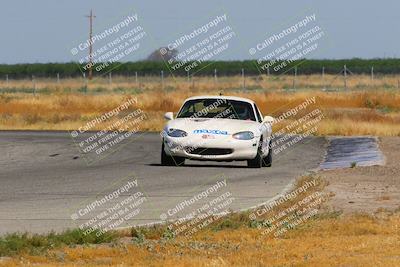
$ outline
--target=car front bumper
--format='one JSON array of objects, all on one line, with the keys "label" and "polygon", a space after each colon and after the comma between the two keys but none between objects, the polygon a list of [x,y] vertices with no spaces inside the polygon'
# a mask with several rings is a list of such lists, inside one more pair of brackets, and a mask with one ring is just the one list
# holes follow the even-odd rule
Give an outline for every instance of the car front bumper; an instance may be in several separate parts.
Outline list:
[{"label": "car front bumper", "polygon": [[215,137],[215,139],[204,139],[201,137],[178,137],[180,138],[165,136],[164,139],[164,150],[167,155],[186,158],[196,160],[225,161],[254,159],[256,157],[258,145],[258,138],[254,138],[251,140],[239,140],[235,139],[230,136],[224,137]]}]

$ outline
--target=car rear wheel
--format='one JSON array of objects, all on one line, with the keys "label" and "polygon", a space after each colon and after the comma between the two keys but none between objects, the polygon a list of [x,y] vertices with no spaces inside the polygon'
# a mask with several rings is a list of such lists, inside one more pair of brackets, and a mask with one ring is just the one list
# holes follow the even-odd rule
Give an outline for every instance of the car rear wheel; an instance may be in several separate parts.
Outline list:
[{"label": "car rear wheel", "polygon": [[161,150],[161,165],[166,166],[179,166],[184,165],[185,158],[179,157],[173,157],[169,155],[166,154],[164,148],[164,142],[163,142]]}]

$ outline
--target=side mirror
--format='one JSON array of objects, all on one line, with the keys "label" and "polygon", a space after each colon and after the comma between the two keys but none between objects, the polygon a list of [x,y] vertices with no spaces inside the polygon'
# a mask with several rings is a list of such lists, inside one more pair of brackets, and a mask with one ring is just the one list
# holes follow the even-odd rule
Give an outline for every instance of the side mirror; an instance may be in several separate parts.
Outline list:
[{"label": "side mirror", "polygon": [[167,112],[164,114],[164,118],[168,120],[173,120],[173,112]]},{"label": "side mirror", "polygon": [[271,123],[271,125],[274,121],[274,118],[270,116],[265,116],[263,120],[263,123]]}]

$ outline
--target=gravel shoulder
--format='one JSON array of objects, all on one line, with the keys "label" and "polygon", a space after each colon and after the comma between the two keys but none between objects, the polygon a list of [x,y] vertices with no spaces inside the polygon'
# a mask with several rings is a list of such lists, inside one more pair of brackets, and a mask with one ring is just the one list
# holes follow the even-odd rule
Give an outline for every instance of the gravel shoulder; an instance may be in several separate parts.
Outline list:
[{"label": "gravel shoulder", "polygon": [[379,146],[386,158],[386,166],[381,166],[359,167],[343,169],[339,169],[319,172],[327,180],[329,184],[325,189],[329,192],[332,197],[328,203],[328,207],[337,210],[341,210],[345,213],[359,212],[374,213],[383,209],[388,210],[395,210],[400,208],[400,137],[381,137],[379,140]]}]

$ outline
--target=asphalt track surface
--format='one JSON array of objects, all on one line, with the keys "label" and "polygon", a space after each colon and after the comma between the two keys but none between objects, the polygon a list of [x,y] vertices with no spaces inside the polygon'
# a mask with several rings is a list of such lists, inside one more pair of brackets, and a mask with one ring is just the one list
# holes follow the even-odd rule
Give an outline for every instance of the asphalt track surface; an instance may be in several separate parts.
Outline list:
[{"label": "asphalt track surface", "polygon": [[[78,227],[96,218],[97,223],[105,212],[111,214],[124,199],[130,204],[134,203],[131,196],[137,192],[141,192],[145,198],[144,202],[125,211],[132,215],[122,222],[111,227],[123,227],[160,221],[160,217],[172,219],[186,216],[199,207],[222,195],[229,196],[230,202],[226,201],[221,210],[237,210],[249,208],[272,199],[289,187],[295,178],[320,165],[326,151],[326,139],[319,137],[307,137],[274,156],[273,164],[271,168],[248,169],[245,162],[208,162],[187,160],[184,167],[170,167],[160,166],[160,156],[161,140],[158,133],[143,133],[130,137],[128,142],[112,153],[105,153],[103,158],[88,162],[80,152],[68,132],[28,131],[0,131],[0,235],[9,232],[25,232],[44,233],[52,230],[57,231]],[[124,186],[127,182],[136,180],[138,185],[84,214],[85,207]],[[220,187],[209,195],[182,208],[179,204],[192,199],[217,183]],[[225,180],[226,186],[220,185]]]}]

